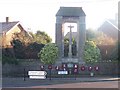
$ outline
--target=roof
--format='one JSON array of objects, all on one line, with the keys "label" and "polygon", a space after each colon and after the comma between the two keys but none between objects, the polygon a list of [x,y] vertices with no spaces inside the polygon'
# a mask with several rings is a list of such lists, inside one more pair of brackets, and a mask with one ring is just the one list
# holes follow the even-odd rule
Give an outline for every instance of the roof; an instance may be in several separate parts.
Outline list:
[{"label": "roof", "polygon": [[111,22],[110,20],[106,20],[100,27],[99,29],[98,27],[98,31],[101,31],[107,35],[113,38],[117,39],[118,38],[118,34],[119,30],[116,23]]},{"label": "roof", "polygon": [[[73,37],[76,41],[77,39],[77,32],[72,32],[72,39]],[[70,34],[70,32],[68,32],[65,36],[65,38],[69,38]]]},{"label": "roof", "polygon": [[2,31],[6,32],[13,28],[14,26],[18,24],[18,21],[14,22],[0,22],[0,26],[2,26]]},{"label": "roof", "polygon": [[82,8],[83,7],[60,7],[60,8],[57,13],[56,16],[67,16],[65,17],[69,16],[76,17],[82,16],[85,16],[85,14]]},{"label": "roof", "polygon": [[109,23],[114,27],[119,30],[118,28],[118,24],[117,21],[113,20],[107,20],[108,24]]}]

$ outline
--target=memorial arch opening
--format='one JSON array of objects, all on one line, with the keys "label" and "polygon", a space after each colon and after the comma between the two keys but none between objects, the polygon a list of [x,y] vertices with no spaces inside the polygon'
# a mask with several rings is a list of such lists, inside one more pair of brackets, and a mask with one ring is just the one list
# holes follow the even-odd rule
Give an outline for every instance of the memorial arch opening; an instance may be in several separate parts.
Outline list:
[{"label": "memorial arch opening", "polygon": [[[59,49],[59,61],[64,62],[70,62],[81,63],[83,60],[83,53],[85,42],[85,32],[86,28],[85,17],[86,16],[82,8],[83,7],[60,7],[60,8],[57,13],[56,16],[56,43]],[[64,29],[65,31],[65,24],[70,24],[67,27],[69,31],[68,34],[69,32],[68,39],[69,43],[67,47],[68,47],[68,52],[66,55],[65,52],[67,50],[64,50],[65,44],[64,46],[65,41],[64,43],[65,39],[64,34],[65,34]],[[73,47],[73,31],[71,30],[75,29],[75,24],[76,26],[76,33],[75,37],[76,35],[75,44],[76,42],[74,49],[72,47]],[[75,50],[75,47],[76,47],[76,54],[75,51],[74,52],[74,53],[73,55],[73,50],[74,50]],[[68,57],[66,60],[65,56],[69,56]],[[75,56],[75,58],[72,57]]]}]

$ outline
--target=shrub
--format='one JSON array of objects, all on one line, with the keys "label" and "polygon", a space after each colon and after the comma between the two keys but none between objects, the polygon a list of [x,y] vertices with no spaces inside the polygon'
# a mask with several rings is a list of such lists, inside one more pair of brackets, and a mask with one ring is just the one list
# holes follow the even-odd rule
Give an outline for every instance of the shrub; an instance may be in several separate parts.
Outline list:
[{"label": "shrub", "polygon": [[84,59],[87,63],[92,62],[90,63],[98,62],[98,61],[101,57],[100,50],[99,49],[93,41],[86,41],[84,51]]},{"label": "shrub", "polygon": [[56,44],[50,43],[46,45],[45,45],[43,49],[42,47],[42,50],[38,53],[38,57],[39,57],[42,63],[47,64],[54,64],[58,56],[58,46],[57,48]]}]

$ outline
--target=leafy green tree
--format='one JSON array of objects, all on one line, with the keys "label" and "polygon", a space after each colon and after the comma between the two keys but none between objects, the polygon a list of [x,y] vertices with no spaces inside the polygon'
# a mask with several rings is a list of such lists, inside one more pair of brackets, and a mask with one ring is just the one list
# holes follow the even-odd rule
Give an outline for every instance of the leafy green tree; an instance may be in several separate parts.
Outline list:
[{"label": "leafy green tree", "polygon": [[43,47],[45,48],[41,48],[43,49],[38,53],[38,57],[39,57],[42,63],[49,65],[50,64],[54,64],[58,57],[58,46],[57,48],[56,44],[50,43],[48,44],[47,44]]},{"label": "leafy green tree", "polygon": [[48,36],[45,32],[41,31],[38,31],[34,34],[30,32],[30,34],[32,37],[34,42],[38,43],[39,44],[44,44],[51,43],[52,39],[51,40],[50,36]]},{"label": "leafy green tree", "polygon": [[84,60],[89,63],[89,62],[94,63],[94,62],[98,62],[98,59],[99,61],[101,57],[100,50],[99,49],[93,41],[87,41],[86,41],[85,46],[84,50],[85,48],[84,53]]}]

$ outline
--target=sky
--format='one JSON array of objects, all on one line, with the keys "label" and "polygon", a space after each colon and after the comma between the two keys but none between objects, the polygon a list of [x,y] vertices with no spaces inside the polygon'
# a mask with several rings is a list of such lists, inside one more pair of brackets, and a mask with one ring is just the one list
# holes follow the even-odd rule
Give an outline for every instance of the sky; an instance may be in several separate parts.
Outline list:
[{"label": "sky", "polygon": [[[5,17],[9,17],[10,19],[10,21],[20,21],[20,22],[27,31],[35,32],[38,30],[44,31],[53,39],[53,43],[55,39],[55,26],[56,18],[55,16],[57,12],[61,6],[68,7],[82,7],[86,15],[86,29],[91,28],[96,30],[106,19],[115,19],[115,14],[118,13],[118,1],[120,1],[120,0],[0,0],[0,12],[1,10],[0,17],[0,22],[1,22],[5,21]],[[66,33],[68,30],[67,25],[65,25],[66,31],[65,29]],[[75,26],[73,30],[74,32],[76,29],[76,25],[73,26]]]}]

